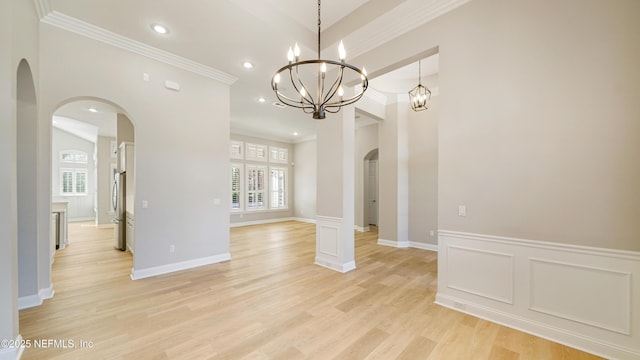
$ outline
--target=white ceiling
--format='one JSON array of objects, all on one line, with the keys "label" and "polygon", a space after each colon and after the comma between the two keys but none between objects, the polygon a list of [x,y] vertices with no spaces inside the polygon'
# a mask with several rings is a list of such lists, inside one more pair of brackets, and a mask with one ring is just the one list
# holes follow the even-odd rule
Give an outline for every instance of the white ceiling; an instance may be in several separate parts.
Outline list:
[{"label": "white ceiling", "polygon": [[[271,105],[276,100],[270,86],[270,80],[276,70],[286,64],[286,50],[296,42],[302,47],[301,59],[316,58],[317,34],[317,2],[312,0],[224,0],[208,1],[142,0],[95,0],[89,1],[67,0],[34,0],[44,12],[40,16],[47,17],[64,15],[99,27],[98,31],[109,32],[191,60],[207,67],[220,71],[238,79],[231,85],[231,128],[233,132],[292,142],[315,135],[315,120],[295,108],[281,109]],[[412,29],[470,0],[322,0],[322,38],[323,58],[334,58],[336,43],[344,39],[347,50],[347,62],[383,42]],[[405,93],[417,84],[417,62],[402,69],[371,79],[370,87],[382,92]],[[437,93],[438,56],[422,62],[423,84]],[[56,115],[83,121],[93,118],[86,113],[87,103],[71,103],[57,111]],[[167,35],[156,34],[150,29],[153,22],[165,25],[170,29]],[[248,70],[242,67],[243,61],[251,61],[256,66]],[[267,103],[258,103],[258,97],[267,97]],[[360,68],[367,64],[352,63]]]},{"label": "white ceiling", "polygon": [[[53,126],[87,140],[95,143],[98,136],[116,137],[117,123],[117,109],[111,105],[101,102],[93,100],[80,100],[61,106],[55,113],[53,117]],[[90,112],[89,108],[95,110]]]}]

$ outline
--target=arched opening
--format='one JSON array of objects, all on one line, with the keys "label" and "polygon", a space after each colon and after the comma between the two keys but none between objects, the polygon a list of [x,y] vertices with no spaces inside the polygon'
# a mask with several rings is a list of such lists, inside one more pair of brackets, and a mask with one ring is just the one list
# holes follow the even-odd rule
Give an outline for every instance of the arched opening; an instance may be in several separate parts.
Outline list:
[{"label": "arched opening", "polygon": [[88,239],[99,239],[99,248],[127,251],[132,255],[122,254],[133,262],[133,254],[135,253],[133,211],[135,188],[133,166],[135,162],[134,143],[134,126],[120,106],[104,99],[83,97],[70,99],[57,108],[53,114],[51,122],[52,128],[51,166],[52,208],[59,209],[56,248],[62,250],[75,241],[88,241]]},{"label": "arched opening", "polygon": [[26,60],[22,59],[19,64],[17,71],[16,137],[17,141],[17,221],[18,259],[18,286],[19,308],[25,308],[39,305],[42,301],[39,295],[38,272],[37,191],[37,103],[34,82],[30,66]]},{"label": "arched opening", "polygon": [[378,167],[378,150],[377,148],[370,151],[364,158],[364,174],[363,178],[364,182],[363,212],[364,216],[365,224],[376,226],[378,225],[378,178],[379,174]]}]

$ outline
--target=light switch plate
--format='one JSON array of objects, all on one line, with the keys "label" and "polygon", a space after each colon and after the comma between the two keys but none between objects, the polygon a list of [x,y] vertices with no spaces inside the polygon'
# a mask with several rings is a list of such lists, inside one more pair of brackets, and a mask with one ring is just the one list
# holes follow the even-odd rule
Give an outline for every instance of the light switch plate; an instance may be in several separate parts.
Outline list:
[{"label": "light switch plate", "polygon": [[459,205],[458,211],[458,215],[462,217],[465,217],[466,215],[466,205]]}]

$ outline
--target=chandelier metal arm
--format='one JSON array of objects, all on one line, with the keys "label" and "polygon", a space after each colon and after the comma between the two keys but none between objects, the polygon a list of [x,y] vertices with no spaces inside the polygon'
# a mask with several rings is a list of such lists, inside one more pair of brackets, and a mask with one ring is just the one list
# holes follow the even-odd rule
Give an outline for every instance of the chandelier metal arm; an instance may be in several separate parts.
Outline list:
[{"label": "chandelier metal arm", "polygon": [[[299,67],[295,65],[296,75],[296,79],[297,79],[300,86],[300,88],[296,85],[296,84],[292,75],[292,70],[291,68],[289,69],[291,82],[296,90],[296,91],[301,97],[301,103],[307,102],[309,104],[313,106],[315,106],[315,102],[313,98],[303,82],[301,80],[299,72]],[[300,93],[300,89],[301,88],[305,90],[305,96],[304,96]]]},{"label": "chandelier metal arm", "polygon": [[343,71],[345,67],[341,65],[339,69],[339,74],[336,78],[336,79],[329,89],[327,95],[324,99],[323,106],[327,104],[334,96],[338,90],[339,87],[342,81],[344,73]]},{"label": "chandelier metal arm", "polygon": [[276,95],[278,99],[279,100],[285,104],[289,106],[303,109],[310,108],[314,108],[313,106],[307,105],[300,101],[286,96],[278,91],[276,91]]}]

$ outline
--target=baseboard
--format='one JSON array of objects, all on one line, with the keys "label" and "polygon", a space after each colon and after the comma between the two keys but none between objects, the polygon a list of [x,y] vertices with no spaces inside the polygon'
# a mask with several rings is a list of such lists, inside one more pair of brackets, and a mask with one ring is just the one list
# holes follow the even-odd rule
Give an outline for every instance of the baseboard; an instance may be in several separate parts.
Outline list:
[{"label": "baseboard", "polygon": [[53,288],[53,284],[49,287],[44,289],[42,289],[39,291],[39,295],[42,300],[46,300],[50,299],[54,297],[55,292]]},{"label": "baseboard", "polygon": [[166,274],[189,269],[221,262],[232,259],[230,253],[226,253],[218,255],[170,264],[150,268],[142,269],[137,269],[133,268],[130,276],[132,280],[137,280],[160,275]]},{"label": "baseboard", "polygon": [[345,264],[333,263],[324,259],[317,257],[315,259],[315,264],[329,269],[343,273],[345,273],[355,269],[356,267],[355,261],[351,261]]},{"label": "baseboard", "polygon": [[354,229],[359,232],[369,232],[370,230],[369,226],[361,227],[363,226],[354,225]]},{"label": "baseboard", "polygon": [[95,217],[81,217],[77,218],[68,218],[68,220],[67,220],[69,223],[74,222],[82,222],[91,221],[95,221]]},{"label": "baseboard", "polygon": [[388,246],[398,248],[406,248],[410,247],[410,242],[406,241],[407,242],[400,242],[389,240],[381,239],[379,238],[377,243],[380,245]]},{"label": "baseboard", "polygon": [[[16,347],[12,346],[10,347],[2,346],[0,349],[0,360],[18,360],[22,357],[24,350],[24,346]],[[18,335],[14,341],[11,345],[18,344],[23,344],[24,341],[21,335]]]},{"label": "baseboard", "polygon": [[38,294],[34,294],[34,295],[23,296],[18,298],[18,309],[21,310],[39,306],[42,305],[43,301]]},{"label": "baseboard", "polygon": [[591,353],[611,359],[640,359],[640,314],[635,310],[640,309],[640,252],[580,246],[565,244],[440,230],[438,240],[438,291],[436,302],[441,305],[495,322]]},{"label": "baseboard", "polygon": [[277,218],[260,220],[243,222],[230,223],[230,228],[239,227],[257,225],[273,223],[291,221],[298,221],[297,218],[291,217],[287,217],[285,218]]},{"label": "baseboard", "polygon": [[18,309],[21,310],[39,306],[42,305],[43,301],[49,299],[53,297],[55,292],[52,287],[47,287],[49,288],[39,290],[38,294],[20,297],[18,299]]},{"label": "baseboard", "polygon": [[311,218],[305,218],[295,217],[291,219],[300,222],[316,224],[316,220]]},{"label": "baseboard", "polygon": [[465,299],[461,299],[446,295],[437,294],[435,303],[442,306],[502,325],[511,328],[527,333],[599,356],[610,359],[636,359],[640,358],[640,353],[632,349],[616,346],[602,342],[598,339],[587,337],[583,335],[573,333],[542,323],[534,321],[490,308],[467,302]]},{"label": "baseboard", "polygon": [[432,251],[437,252],[438,250],[438,245],[434,244],[423,243],[410,241],[408,245],[412,248],[416,248],[424,250]]}]

